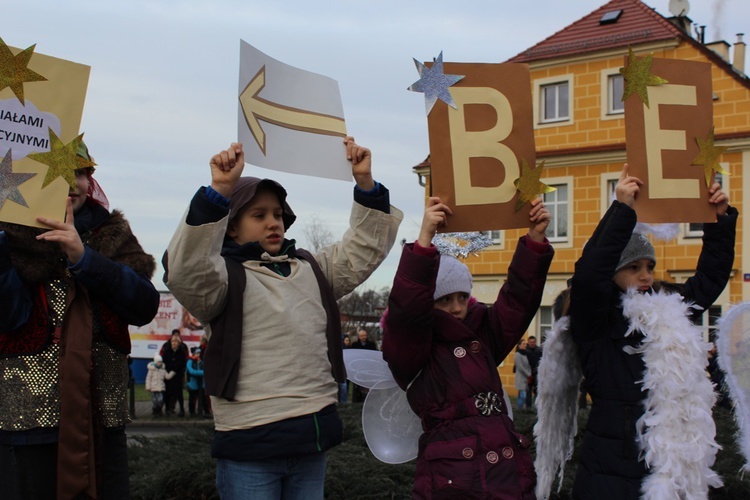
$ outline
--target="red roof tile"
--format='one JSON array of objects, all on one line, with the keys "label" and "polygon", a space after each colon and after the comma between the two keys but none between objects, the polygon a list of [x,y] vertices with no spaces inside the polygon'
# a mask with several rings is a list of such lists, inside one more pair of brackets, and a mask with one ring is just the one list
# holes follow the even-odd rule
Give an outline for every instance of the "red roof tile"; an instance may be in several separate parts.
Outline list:
[{"label": "red roof tile", "polygon": [[[510,59],[507,62],[528,62],[599,51],[625,46],[679,38],[691,40],[690,36],[640,0],[612,0],[577,21]],[[622,13],[615,23],[600,24],[600,20],[605,13],[622,9]]]}]

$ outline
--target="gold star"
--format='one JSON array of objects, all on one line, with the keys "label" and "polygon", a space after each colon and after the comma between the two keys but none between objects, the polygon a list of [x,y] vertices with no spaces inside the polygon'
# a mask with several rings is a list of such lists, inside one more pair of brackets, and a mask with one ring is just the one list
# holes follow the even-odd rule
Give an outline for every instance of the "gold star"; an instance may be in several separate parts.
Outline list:
[{"label": "gold star", "polygon": [[83,133],[67,144],[63,144],[50,127],[49,131],[50,139],[50,151],[41,153],[33,153],[28,155],[28,157],[48,166],[48,169],[42,187],[43,188],[59,177],[63,177],[66,182],[74,189],[76,188],[76,181],[75,170],[95,166],[95,163],[76,154],[83,138]]},{"label": "gold star", "polygon": [[654,54],[652,53],[645,57],[640,59],[636,57],[632,49],[633,48],[629,48],[628,63],[626,67],[619,69],[620,74],[624,75],[625,83],[625,87],[623,92],[622,101],[625,101],[631,94],[636,93],[644,104],[649,108],[649,103],[647,86],[656,86],[668,83],[668,81],[651,73],[651,65],[653,60]]},{"label": "gold star", "polygon": [[23,84],[26,82],[46,81],[46,78],[31,70],[27,66],[34,51],[35,45],[29,47],[15,56],[5,42],[0,37],[0,92],[8,86],[23,105],[25,104]]},{"label": "gold star", "polygon": [[725,146],[715,146],[714,141],[714,128],[712,128],[707,139],[703,140],[699,137],[695,137],[701,151],[690,165],[704,165],[704,174],[707,187],[710,187],[711,179],[713,171],[728,175],[730,174],[722,168],[719,162],[719,157],[729,148]]},{"label": "gold star", "polygon": [[544,166],[544,161],[534,169],[530,169],[525,159],[522,159],[522,168],[521,177],[514,180],[514,184],[518,190],[519,194],[515,210],[517,212],[522,208],[524,204],[534,199],[541,194],[553,192],[556,188],[548,186],[540,181],[541,173]]}]

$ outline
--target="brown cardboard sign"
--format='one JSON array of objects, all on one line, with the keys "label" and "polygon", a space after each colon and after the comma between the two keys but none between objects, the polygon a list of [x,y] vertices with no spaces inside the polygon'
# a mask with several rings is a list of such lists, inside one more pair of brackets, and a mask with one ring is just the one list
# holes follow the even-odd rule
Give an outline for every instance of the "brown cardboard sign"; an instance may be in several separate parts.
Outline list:
[{"label": "brown cardboard sign", "polygon": [[437,100],[428,117],[432,193],[453,209],[453,214],[441,232],[456,232],[528,227],[530,204],[516,211],[517,192],[514,182],[521,174],[522,160],[533,168],[536,160],[533,127],[530,72],[527,64],[444,63],[444,74],[465,75],[459,82],[450,87],[450,93],[457,107],[453,108],[444,102]]},{"label": "brown cardboard sign", "polygon": [[704,177],[704,166],[693,164],[700,151],[698,140],[705,141],[711,134],[713,122],[711,64],[701,62],[653,58],[650,69],[642,69],[668,81],[664,84],[647,86],[648,107],[636,91],[625,99],[625,113],[627,160],[630,174],[644,181],[634,207],[640,221],[653,223],[676,222],[716,222],[716,213],[708,202],[708,189]]}]

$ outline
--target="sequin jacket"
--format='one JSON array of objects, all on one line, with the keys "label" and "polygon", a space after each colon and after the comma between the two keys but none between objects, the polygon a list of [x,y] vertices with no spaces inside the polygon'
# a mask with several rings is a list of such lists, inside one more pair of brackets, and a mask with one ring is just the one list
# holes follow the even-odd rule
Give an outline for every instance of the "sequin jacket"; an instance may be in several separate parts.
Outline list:
[{"label": "sequin jacket", "polygon": [[0,431],[24,430],[36,427],[56,427],[59,413],[58,368],[60,326],[66,316],[66,295],[74,280],[87,289],[93,322],[92,354],[95,385],[103,392],[98,395],[98,403],[105,414],[103,421],[109,426],[124,424],[128,416],[124,389],[127,384],[127,355],[130,351],[128,324],[143,325],[153,318],[158,308],[159,295],[149,280],[155,269],[154,258],[144,252],[123,215],[117,211],[110,213],[97,205],[89,208],[93,214],[91,228],[80,236],[85,245],[85,255],[78,264],[69,268],[65,255],[57,244],[35,240],[41,229],[0,222],[0,312]]},{"label": "sequin jacket", "polygon": [[[411,244],[405,245],[390,297],[383,341],[383,352],[396,381],[406,392],[410,406],[421,419],[424,432],[420,439],[413,495],[417,498],[474,498],[527,499],[534,498],[535,475],[527,437],[517,433],[502,400],[503,388],[496,368],[513,349],[528,327],[539,306],[554,249],[547,244],[541,247],[542,253],[531,250],[524,236],[519,244],[509,268],[507,281],[502,287],[494,304],[472,303],[463,322],[435,308],[433,298],[440,257],[433,248],[414,250]],[[487,416],[482,415],[479,406],[487,410]],[[432,250],[433,256],[420,254]]]}]

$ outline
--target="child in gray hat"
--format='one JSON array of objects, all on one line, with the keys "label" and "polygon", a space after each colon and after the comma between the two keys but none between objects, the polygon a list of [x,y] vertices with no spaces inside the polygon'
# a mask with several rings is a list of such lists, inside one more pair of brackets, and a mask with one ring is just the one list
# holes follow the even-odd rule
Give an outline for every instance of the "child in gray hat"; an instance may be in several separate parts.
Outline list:
[{"label": "child in gray hat", "polygon": [[[705,373],[708,346],[691,321],[715,302],[727,284],[734,259],[735,229],[738,213],[718,184],[710,186],[708,203],[716,208],[717,222],[704,224],[703,246],[695,275],[682,284],[655,282],[654,271],[657,261],[654,248],[645,235],[633,233],[637,220],[634,204],[643,181],[628,175],[626,164],[616,187],[616,198],[587,243],[576,265],[571,285],[570,327],[593,404],[588,422],[573,491],[574,498],[636,499],[643,498],[707,498],[709,486],[721,486],[721,480],[710,470],[718,445],[714,442],[715,428],[710,412],[716,397]],[[680,447],[689,442],[689,449]]]}]

